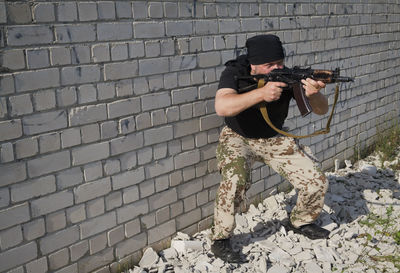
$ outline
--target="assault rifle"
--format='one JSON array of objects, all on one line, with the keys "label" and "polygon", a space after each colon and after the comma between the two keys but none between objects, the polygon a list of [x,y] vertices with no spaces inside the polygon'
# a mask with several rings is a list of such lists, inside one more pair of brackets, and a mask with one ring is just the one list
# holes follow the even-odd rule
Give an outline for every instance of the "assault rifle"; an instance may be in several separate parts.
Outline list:
[{"label": "assault rifle", "polygon": [[[301,114],[303,117],[307,115],[312,112],[312,108],[309,102],[307,97],[305,95],[305,91],[302,86],[301,81],[303,79],[309,78],[329,84],[329,83],[350,82],[354,81],[354,79],[350,77],[346,77],[340,76],[340,71],[339,67],[334,70],[316,70],[309,68],[300,68],[296,66],[294,68],[290,68],[276,69],[268,74],[263,74],[240,77],[237,77],[238,80],[243,79],[256,79],[258,83],[262,79],[264,83],[271,82],[283,82],[289,85],[289,87],[293,87],[293,91],[296,102]],[[249,90],[253,89],[257,87],[258,84],[259,83],[246,87],[241,90]]]},{"label": "assault rifle", "polygon": [[[295,67],[290,69],[286,67],[282,69],[276,69],[267,74],[263,74],[240,77],[237,77],[237,80],[246,80],[253,79],[257,80],[257,83],[246,87],[240,90],[241,91],[250,90],[264,86],[268,81],[279,82],[283,82],[289,85],[289,87],[293,87],[293,94],[300,112],[303,117],[312,112],[312,108],[306,95],[303,87],[301,81],[303,79],[309,78],[326,83],[353,82],[354,78],[340,76],[340,71],[339,67],[334,70],[316,70],[309,68],[303,68]],[[307,135],[298,136],[284,131],[274,126],[269,117],[267,109],[267,103],[263,103],[259,105],[262,116],[269,126],[277,132],[283,135],[296,138],[303,138],[330,133],[330,125],[339,94],[339,87],[337,83],[335,91],[335,96],[331,112],[326,125],[326,128]]]}]

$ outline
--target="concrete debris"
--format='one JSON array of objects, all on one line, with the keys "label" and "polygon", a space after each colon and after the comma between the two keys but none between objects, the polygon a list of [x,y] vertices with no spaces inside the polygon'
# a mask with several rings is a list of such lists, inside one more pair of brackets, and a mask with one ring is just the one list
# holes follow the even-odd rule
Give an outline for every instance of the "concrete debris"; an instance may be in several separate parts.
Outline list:
[{"label": "concrete debris", "polygon": [[159,257],[155,251],[151,248],[148,248],[144,253],[139,263],[139,266],[143,268],[150,268],[159,261]]},{"label": "concrete debris", "polygon": [[[235,215],[236,227],[231,241],[234,249],[240,252],[244,260],[242,264],[229,264],[215,257],[210,250],[211,244],[211,229],[202,231],[190,236],[179,231],[171,242],[171,246],[158,254],[151,248],[147,249],[138,265],[129,271],[129,273],[157,272],[232,273],[252,272],[257,273],[280,273],[299,272],[303,273],[338,272],[398,272],[398,264],[393,264],[394,259],[384,259],[384,257],[400,257],[400,245],[395,236],[390,236],[388,232],[400,230],[400,171],[389,168],[399,161],[380,163],[378,156],[371,156],[355,164],[346,159],[344,168],[340,168],[339,162],[335,162],[335,171],[326,173],[330,185],[327,193],[323,210],[316,223],[331,231],[330,238],[326,240],[311,240],[301,235],[286,230],[283,224],[288,219],[289,213],[295,204],[296,198],[296,191],[276,193],[256,205],[250,205],[248,212]],[[389,219],[390,225],[385,226],[385,219]]]}]

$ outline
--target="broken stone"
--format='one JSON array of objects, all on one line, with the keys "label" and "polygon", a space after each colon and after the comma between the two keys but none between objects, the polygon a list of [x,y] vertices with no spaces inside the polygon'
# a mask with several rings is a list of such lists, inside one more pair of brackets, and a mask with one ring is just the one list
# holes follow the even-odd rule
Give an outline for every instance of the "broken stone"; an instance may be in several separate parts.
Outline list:
[{"label": "broken stone", "polygon": [[156,264],[159,260],[159,257],[155,251],[150,247],[151,248],[146,249],[139,263],[139,266],[143,268],[149,268]]},{"label": "broken stone", "polygon": [[203,245],[201,241],[196,241],[190,240],[192,241],[184,240],[186,241],[178,240],[172,240],[171,245],[171,247],[175,249],[178,253],[186,253],[189,249],[192,250],[201,250],[203,249]]}]

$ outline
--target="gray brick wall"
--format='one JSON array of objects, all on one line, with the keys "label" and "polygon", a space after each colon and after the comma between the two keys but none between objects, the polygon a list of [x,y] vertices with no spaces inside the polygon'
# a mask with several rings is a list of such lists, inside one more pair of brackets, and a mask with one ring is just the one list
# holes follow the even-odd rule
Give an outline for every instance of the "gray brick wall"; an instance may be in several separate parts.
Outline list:
[{"label": "gray brick wall", "polygon": [[[214,113],[214,97],[224,62],[240,54],[247,38],[260,33],[272,33],[281,37],[286,51],[286,64],[328,69],[339,67],[344,75],[355,77],[355,83],[341,85],[340,100],[333,120],[330,134],[301,140],[315,152],[325,170],[333,167],[335,159],[343,160],[352,156],[355,149],[372,144],[377,131],[387,128],[392,119],[398,119],[400,106],[400,78],[397,68],[400,64],[400,8],[398,1],[337,1],[333,3],[311,2],[239,0],[169,1],[2,1],[0,8],[0,272],[115,272],[118,263],[137,258],[148,244],[157,248],[179,231],[193,233],[208,226],[212,219],[213,203],[220,178],[216,165],[215,150],[223,120]],[[255,164],[252,173],[253,186],[248,193],[250,198],[265,197],[282,183],[283,179],[267,166]],[[327,118],[313,115],[302,118],[293,102],[287,124],[296,133],[309,133],[324,126]],[[328,85],[325,92],[332,104],[334,86]]]}]

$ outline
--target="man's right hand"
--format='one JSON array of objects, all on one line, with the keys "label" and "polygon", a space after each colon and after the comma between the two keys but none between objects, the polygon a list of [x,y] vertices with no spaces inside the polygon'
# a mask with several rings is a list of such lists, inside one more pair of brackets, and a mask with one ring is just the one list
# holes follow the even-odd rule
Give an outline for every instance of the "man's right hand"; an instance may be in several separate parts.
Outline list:
[{"label": "man's right hand", "polygon": [[288,86],[287,85],[287,84],[283,82],[267,82],[263,87],[259,88],[260,92],[262,92],[263,99],[267,102],[270,102],[275,101],[279,99],[283,91],[283,88]]}]

